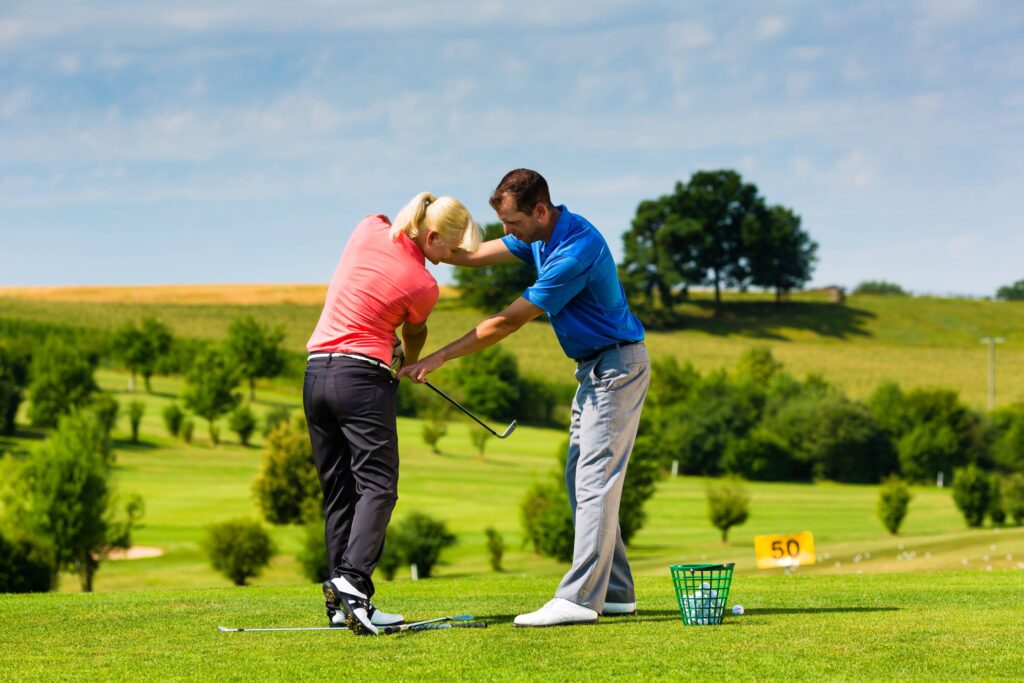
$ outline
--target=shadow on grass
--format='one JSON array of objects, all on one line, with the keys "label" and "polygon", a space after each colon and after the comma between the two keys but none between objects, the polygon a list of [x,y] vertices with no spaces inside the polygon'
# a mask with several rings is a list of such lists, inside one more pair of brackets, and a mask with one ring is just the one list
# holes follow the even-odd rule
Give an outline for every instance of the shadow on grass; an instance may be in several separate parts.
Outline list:
[{"label": "shadow on grass", "polygon": [[779,308],[769,301],[723,302],[721,314],[714,316],[714,302],[706,300],[689,301],[683,306],[700,311],[700,315],[689,315],[682,310],[669,314],[659,310],[648,323],[649,316],[643,316],[651,329],[667,331],[674,330],[695,330],[721,336],[735,335],[768,340],[787,340],[779,329],[792,329],[809,331],[821,336],[839,339],[871,336],[866,327],[867,322],[877,316],[872,311],[831,303],[796,301],[786,302]]},{"label": "shadow on grass", "polygon": [[863,613],[886,612],[895,612],[900,610],[900,608],[894,607],[827,607],[823,608],[766,608],[750,609],[746,610],[746,614],[751,615],[791,614],[842,613]]}]

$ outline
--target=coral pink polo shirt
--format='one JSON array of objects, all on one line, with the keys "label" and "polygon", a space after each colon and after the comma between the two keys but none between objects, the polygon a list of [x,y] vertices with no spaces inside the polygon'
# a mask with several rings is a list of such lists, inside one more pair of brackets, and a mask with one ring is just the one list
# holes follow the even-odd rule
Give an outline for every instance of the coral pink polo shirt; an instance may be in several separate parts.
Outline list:
[{"label": "coral pink polo shirt", "polygon": [[425,258],[418,246],[403,234],[396,243],[390,237],[391,222],[384,215],[368,215],[357,225],[342,254],[329,286],[323,310],[316,328],[306,346],[309,352],[345,352],[366,355],[390,364],[394,330],[405,322],[416,324],[425,321],[437,302],[439,291],[436,281],[425,267]]}]

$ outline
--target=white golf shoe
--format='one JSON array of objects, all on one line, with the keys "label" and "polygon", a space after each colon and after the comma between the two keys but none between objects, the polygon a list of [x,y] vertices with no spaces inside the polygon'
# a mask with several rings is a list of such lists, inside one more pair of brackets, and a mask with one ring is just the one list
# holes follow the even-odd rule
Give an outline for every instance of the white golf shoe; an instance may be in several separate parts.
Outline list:
[{"label": "white golf shoe", "polygon": [[595,624],[598,620],[598,615],[596,611],[561,598],[554,598],[537,611],[517,616],[514,621],[514,625],[518,627],[545,627],[563,625],[588,624]]},{"label": "white golf shoe", "polygon": [[633,616],[637,614],[636,602],[623,603],[606,602],[601,613],[602,616]]},{"label": "white golf shoe", "polygon": [[[379,627],[398,625],[405,623],[404,616],[400,614],[392,614],[384,612],[378,608],[371,602],[369,605],[370,620],[373,625]],[[342,610],[329,607],[327,611],[331,626],[339,627],[346,626],[345,614]]]}]

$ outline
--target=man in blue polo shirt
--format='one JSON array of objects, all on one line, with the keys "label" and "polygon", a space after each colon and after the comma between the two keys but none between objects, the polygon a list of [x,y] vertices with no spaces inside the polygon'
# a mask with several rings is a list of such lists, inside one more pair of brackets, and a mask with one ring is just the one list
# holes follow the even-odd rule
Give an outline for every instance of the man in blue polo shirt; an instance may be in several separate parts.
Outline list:
[{"label": "man in blue polo shirt", "polygon": [[650,365],[644,344],[644,328],[630,310],[605,238],[585,219],[551,202],[547,183],[541,175],[527,168],[508,172],[489,199],[505,229],[505,237],[484,243],[475,253],[455,253],[448,263],[472,268],[522,259],[535,265],[538,275],[536,282],[502,312],[483,321],[467,334],[399,372],[419,383],[446,361],[481,350],[502,339],[545,312],[566,355],[577,361],[576,378],[579,384],[572,407],[566,481],[575,524],[573,564],[560,583],[554,598],[537,611],[516,617],[515,625],[536,627],[597,622],[598,615],[620,615],[636,613],[634,585],[618,523],[618,513],[624,479],[650,377]]}]

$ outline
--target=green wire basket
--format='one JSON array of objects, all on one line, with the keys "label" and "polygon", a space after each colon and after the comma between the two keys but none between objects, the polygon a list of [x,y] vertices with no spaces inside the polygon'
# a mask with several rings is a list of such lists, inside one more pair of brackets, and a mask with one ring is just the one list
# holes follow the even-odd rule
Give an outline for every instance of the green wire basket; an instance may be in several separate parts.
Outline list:
[{"label": "green wire basket", "polygon": [[682,564],[670,566],[676,595],[683,623],[689,626],[721,624],[732,580],[734,563],[722,564]]}]

